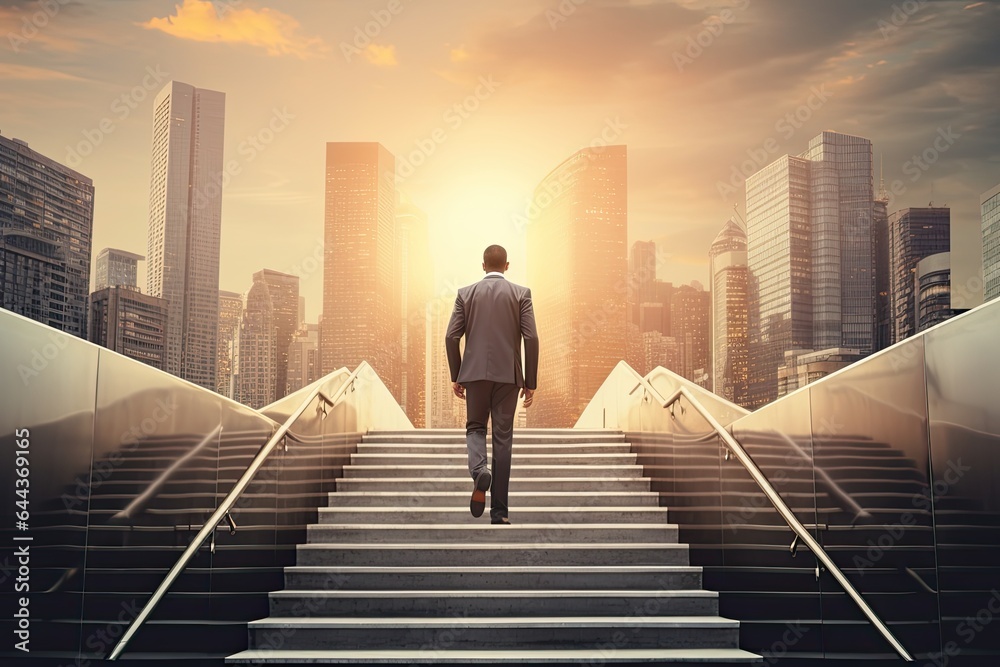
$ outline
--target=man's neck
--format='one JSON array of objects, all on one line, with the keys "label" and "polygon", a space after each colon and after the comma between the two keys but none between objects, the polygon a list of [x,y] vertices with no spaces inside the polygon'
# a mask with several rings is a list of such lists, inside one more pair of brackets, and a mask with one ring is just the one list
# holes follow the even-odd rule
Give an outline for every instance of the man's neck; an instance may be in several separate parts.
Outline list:
[{"label": "man's neck", "polygon": [[486,273],[484,277],[494,276],[498,276],[502,278],[504,278],[504,273],[500,271],[490,271]]}]

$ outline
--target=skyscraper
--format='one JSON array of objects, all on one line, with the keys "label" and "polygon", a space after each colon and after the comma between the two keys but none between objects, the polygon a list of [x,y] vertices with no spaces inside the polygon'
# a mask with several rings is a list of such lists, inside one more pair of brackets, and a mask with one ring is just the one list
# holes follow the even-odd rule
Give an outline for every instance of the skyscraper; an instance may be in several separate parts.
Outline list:
[{"label": "skyscraper", "polygon": [[238,293],[219,290],[219,315],[217,357],[217,393],[232,399],[236,397],[236,386],[234,376],[236,372],[240,329],[242,323],[243,307],[243,296]]},{"label": "skyscraper", "polygon": [[0,136],[0,306],[75,336],[87,338],[87,325],[94,201],[94,189],[91,179],[30,149],[25,142]]},{"label": "skyscraper", "polygon": [[128,357],[162,370],[164,364],[166,323],[168,311],[167,302],[163,299],[141,293],[137,287],[119,283],[96,291],[90,296],[90,312],[89,329],[90,341]]},{"label": "skyscraper", "polygon": [[956,314],[951,303],[951,256],[949,251],[928,256],[917,262],[914,273],[914,311],[915,333],[918,333],[948,319]]},{"label": "skyscraper", "polygon": [[679,285],[674,290],[670,300],[670,336],[674,338],[681,351],[681,369],[672,369],[683,377],[704,387],[710,386],[710,315],[711,309],[710,294],[699,286],[692,285]]},{"label": "skyscraper", "polygon": [[426,357],[427,305],[431,295],[432,267],[430,257],[427,216],[424,212],[407,200],[401,200],[397,206],[396,219],[396,242],[397,254],[396,267],[400,274],[401,364],[400,404],[416,428],[426,427]]},{"label": "skyscraper", "polygon": [[732,402],[742,405],[747,403],[747,320],[748,314],[747,291],[747,236],[741,225],[731,218],[715,238],[710,248],[711,304],[712,392]]},{"label": "skyscraper", "polygon": [[258,271],[254,276],[254,282],[246,297],[246,304],[240,329],[238,357],[238,391],[236,400],[253,408],[257,409],[269,404],[275,400],[275,379],[277,371],[276,338],[276,329],[271,297],[268,284]]},{"label": "skyscraper", "polygon": [[798,157],[783,156],[747,179],[747,252],[749,293],[748,336],[749,406],[758,407],[778,397],[777,367],[784,365],[786,351],[850,350],[849,354],[830,354],[846,365],[847,359],[870,354],[874,347],[876,294],[873,219],[875,214],[871,141],[826,130],[811,140],[807,150]]},{"label": "skyscraper", "polygon": [[981,221],[983,253],[984,302],[1000,296],[1000,184],[981,196]]},{"label": "skyscraper", "polygon": [[874,351],[884,349],[892,344],[891,325],[890,266],[890,239],[888,215],[889,196],[884,185],[884,180],[880,178],[880,186],[878,195],[874,202],[873,213],[873,251],[875,255],[875,290],[876,294],[875,317]]},{"label": "skyscraper", "polygon": [[269,269],[264,269],[252,275],[255,283],[259,281],[267,283],[272,307],[273,324],[275,328],[275,346],[276,348],[274,401],[287,395],[287,380],[289,347],[294,334],[298,330],[299,308],[299,277]]},{"label": "skyscraper", "polygon": [[318,324],[303,323],[293,336],[288,349],[288,392],[292,393],[312,383],[320,378],[319,341],[319,328]]},{"label": "skyscraper", "polygon": [[155,98],[154,108],[148,237],[147,293],[168,300],[165,371],[209,389],[216,389],[219,306],[218,302],[225,94],[174,81],[168,84]]},{"label": "skyscraper", "polygon": [[536,213],[527,223],[528,285],[531,289],[540,343],[539,388],[545,396],[527,411],[531,426],[571,427],[614,366],[626,356],[627,246],[627,153],[625,145],[579,150],[547,175],[535,190]]},{"label": "skyscraper", "polygon": [[137,287],[137,270],[138,262],[144,260],[144,256],[122,250],[111,248],[104,248],[98,253],[95,264],[95,292],[111,286],[120,286]]},{"label": "skyscraper", "polygon": [[747,203],[748,321],[748,404],[754,407],[761,406],[777,398],[777,369],[784,361],[785,350],[812,349],[812,288],[809,192],[809,160],[785,155],[750,177],[746,181]]},{"label": "skyscraper", "polygon": [[326,164],[323,321],[321,327],[321,356],[324,374],[345,366],[352,370],[362,361],[368,361],[395,397],[400,398],[399,339],[400,325],[399,286],[400,275],[395,266],[395,158],[379,143],[327,143],[326,148]]},{"label": "skyscraper", "polygon": [[950,209],[946,207],[928,207],[924,208],[906,208],[892,213],[888,218],[889,236],[889,280],[891,341],[895,343],[915,334],[917,330],[915,291],[915,273],[917,263],[928,256],[950,251]]}]

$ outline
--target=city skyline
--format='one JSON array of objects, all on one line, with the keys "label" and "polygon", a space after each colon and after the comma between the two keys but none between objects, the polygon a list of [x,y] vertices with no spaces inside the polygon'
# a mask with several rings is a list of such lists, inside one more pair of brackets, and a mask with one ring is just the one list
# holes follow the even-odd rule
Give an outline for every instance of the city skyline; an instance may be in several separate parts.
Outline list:
[{"label": "city skyline", "polygon": [[[895,14],[892,3],[796,3],[793,9],[767,2],[685,3],[581,5],[564,17],[556,3],[514,2],[498,7],[447,6],[451,11],[429,13],[408,5],[370,40],[379,47],[353,50],[355,36],[384,4],[315,7],[303,2],[285,2],[279,11],[242,3],[207,19],[189,10],[208,3],[104,2],[64,6],[29,38],[21,35],[35,5],[17,2],[0,6],[0,26],[19,39],[0,59],[5,133],[93,178],[97,189],[94,244],[144,252],[144,231],[134,223],[144,216],[153,95],[171,78],[223,91],[232,97],[226,135],[223,201],[221,289],[243,291],[250,273],[263,265],[302,276],[312,322],[318,317],[321,288],[314,257],[322,254],[322,184],[317,177],[326,140],[379,141],[400,158],[400,186],[429,215],[437,290],[475,278],[481,248],[495,240],[511,250],[512,278],[525,278],[524,234],[514,224],[550,165],[594,141],[630,145],[629,240],[652,238],[672,256],[661,268],[661,280],[708,283],[707,247],[736,202],[742,209],[745,176],[824,129],[869,137],[884,163],[892,210],[935,203],[952,207],[955,230],[955,283],[968,286],[980,263],[978,197],[996,184],[997,122],[987,82],[998,67],[987,55],[999,12],[992,3],[931,3],[912,16]],[[208,30],[241,17],[281,24],[273,39]],[[356,93],[351,105],[330,105],[309,79],[331,81]],[[289,219],[278,247],[238,243],[242,237],[264,237],[277,219]],[[732,20],[704,46],[697,41],[721,7],[728,7]],[[453,242],[468,220],[480,221],[481,236]],[[409,100],[405,114],[384,112],[398,96]],[[609,25],[618,27],[606,41],[592,38]],[[239,76],[245,67],[255,68],[256,77]]]}]

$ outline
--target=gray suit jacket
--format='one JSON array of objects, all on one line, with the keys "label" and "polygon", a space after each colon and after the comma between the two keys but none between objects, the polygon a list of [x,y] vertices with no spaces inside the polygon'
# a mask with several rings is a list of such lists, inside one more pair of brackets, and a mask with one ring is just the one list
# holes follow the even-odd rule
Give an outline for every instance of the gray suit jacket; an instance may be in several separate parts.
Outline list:
[{"label": "gray suit jacket", "polygon": [[[481,281],[459,289],[445,342],[452,381],[461,383],[469,381],[484,380],[513,384],[530,389],[536,389],[539,346],[529,288],[514,284],[499,276],[486,276]],[[523,338],[525,351],[525,367],[522,375],[521,356],[521,342]],[[459,344],[462,335],[466,337],[465,355],[463,360]]]}]

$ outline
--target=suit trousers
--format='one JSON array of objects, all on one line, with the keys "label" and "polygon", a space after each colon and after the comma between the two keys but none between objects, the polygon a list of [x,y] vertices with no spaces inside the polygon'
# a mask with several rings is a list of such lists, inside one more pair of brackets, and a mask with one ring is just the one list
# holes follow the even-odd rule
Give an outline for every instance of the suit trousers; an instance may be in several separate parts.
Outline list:
[{"label": "suit trousers", "polygon": [[508,502],[513,430],[513,423],[518,397],[518,385],[511,383],[502,383],[484,380],[463,383],[466,393],[467,412],[466,437],[468,453],[468,466],[473,479],[487,466],[486,432],[488,419],[492,421],[492,457],[491,518],[496,519],[508,516]]}]

